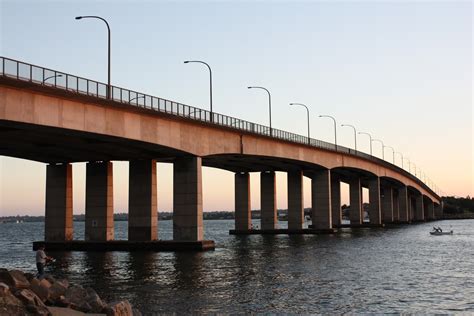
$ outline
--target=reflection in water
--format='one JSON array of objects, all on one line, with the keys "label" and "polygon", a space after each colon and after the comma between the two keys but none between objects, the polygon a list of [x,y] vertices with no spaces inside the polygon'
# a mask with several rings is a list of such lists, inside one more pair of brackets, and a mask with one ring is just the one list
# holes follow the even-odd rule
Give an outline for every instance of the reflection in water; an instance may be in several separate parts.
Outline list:
[{"label": "reflection in water", "polygon": [[[304,313],[340,314],[345,313],[431,313],[474,312],[474,279],[471,272],[474,254],[474,221],[436,222],[440,226],[453,225],[454,236],[430,236],[431,223],[387,229],[343,229],[338,235],[280,235],[228,236],[228,230],[233,228],[233,221],[205,221],[206,238],[216,240],[216,251],[199,253],[193,252],[168,253],[134,252],[62,252],[50,253],[58,260],[48,268],[57,277],[66,277],[73,283],[93,287],[108,301],[127,299],[147,315],[154,313],[174,313],[178,314],[201,313]],[[25,223],[19,226],[15,224],[4,224],[0,230],[0,267],[17,268],[34,271],[34,253],[31,249],[31,241],[42,238],[43,226],[39,223]],[[161,221],[160,226],[165,234],[172,231],[171,221]],[[126,232],[127,222],[118,222],[115,228],[117,232]],[[31,232],[37,232],[38,236],[32,236]]]}]

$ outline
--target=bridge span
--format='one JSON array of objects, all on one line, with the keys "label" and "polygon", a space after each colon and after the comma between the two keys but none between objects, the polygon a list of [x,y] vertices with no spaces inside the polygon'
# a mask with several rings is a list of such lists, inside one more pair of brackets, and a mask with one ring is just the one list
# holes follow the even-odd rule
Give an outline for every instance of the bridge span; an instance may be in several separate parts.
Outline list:
[{"label": "bridge span", "polygon": [[45,241],[72,241],[72,162],[86,162],[86,219],[85,240],[93,242],[114,240],[113,221],[113,184],[112,161],[129,161],[129,241],[152,241],[157,239],[156,161],[173,163],[173,239],[178,242],[203,240],[202,194],[201,166],[208,166],[235,172],[235,233],[251,233],[250,173],[261,172],[261,232],[277,230],[275,171],[282,171],[288,174],[288,231],[301,233],[310,230],[303,230],[304,215],[303,204],[303,176],[311,178],[312,212],[312,232],[329,231],[341,224],[341,204],[340,181],[348,183],[350,188],[350,226],[363,226],[362,188],[368,188],[370,225],[432,220],[442,216],[441,198],[429,185],[400,167],[362,152],[261,125],[133,91],[6,58],[0,57],[0,154],[47,163],[45,219]]}]

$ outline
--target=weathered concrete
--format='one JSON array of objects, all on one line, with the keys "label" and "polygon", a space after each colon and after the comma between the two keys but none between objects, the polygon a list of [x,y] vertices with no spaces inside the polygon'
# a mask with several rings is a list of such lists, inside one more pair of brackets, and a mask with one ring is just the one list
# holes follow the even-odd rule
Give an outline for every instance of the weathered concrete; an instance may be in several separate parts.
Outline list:
[{"label": "weathered concrete", "polygon": [[251,227],[251,199],[250,182],[250,178],[249,173],[245,172],[246,173],[235,173],[235,230],[249,230]]},{"label": "weathered concrete", "polygon": [[304,208],[303,179],[303,175],[302,171],[288,171],[287,174],[288,203],[288,229],[302,229],[304,220]]},{"label": "weathered concrete", "polygon": [[277,228],[277,219],[276,196],[276,189],[275,172],[271,171],[269,172],[262,172],[260,175],[261,183],[261,229],[273,229]]},{"label": "weathered concrete", "polygon": [[[24,133],[35,130],[27,136],[38,137],[44,142],[44,131],[57,136],[53,144],[57,147],[58,141],[69,142],[77,139],[77,135],[71,136],[73,132],[92,140],[100,136],[102,142],[107,136],[114,140],[105,144],[100,142],[95,146],[92,142],[78,150],[74,146],[62,147],[54,153],[59,155],[67,152],[68,157],[78,157],[75,161],[98,160],[129,159],[129,154],[135,158],[144,158],[145,153],[140,146],[146,146],[147,151],[155,151],[157,155],[166,149],[176,151],[206,158],[213,156],[219,157],[213,166],[220,167],[228,166],[229,158],[240,153],[242,161],[251,156],[271,158],[278,161],[285,159],[295,164],[312,165],[328,169],[339,168],[347,168],[367,171],[376,176],[390,178],[413,188],[435,201],[439,201],[439,197],[418,180],[399,168],[342,152],[337,152],[253,134],[230,128],[221,127],[176,117],[133,106],[128,106],[115,102],[68,92],[62,89],[48,89],[32,83],[21,82],[21,86],[15,79],[1,77],[0,85],[0,126],[18,123],[28,125],[29,129],[24,129]],[[44,152],[44,146],[39,146],[34,153],[7,145],[0,149],[0,154],[46,162],[52,162],[52,154]],[[131,152],[121,150],[134,148],[128,144],[138,145]],[[0,135],[0,142],[9,141]]]},{"label": "weathered concrete", "polygon": [[111,162],[89,162],[86,166],[86,195],[85,199],[86,203],[85,218],[85,241],[106,241],[114,239],[113,199],[113,170]]},{"label": "weathered concrete", "polygon": [[399,222],[400,220],[400,211],[399,202],[398,189],[393,188],[392,192],[393,196],[393,216],[394,222]]},{"label": "weathered concrete", "polygon": [[45,241],[64,241],[73,239],[73,214],[72,203],[73,199],[72,190],[72,164],[65,164],[57,165],[49,164],[46,169],[46,198],[45,203]]},{"label": "weathered concrete", "polygon": [[382,206],[383,220],[384,223],[393,223],[394,221],[393,200],[393,190],[392,186],[386,184],[383,188]]},{"label": "weathered concrete", "polygon": [[434,207],[435,211],[435,218],[437,219],[441,219],[443,215],[443,212],[441,204],[439,204],[435,203]]},{"label": "weathered concrete", "polygon": [[158,235],[157,198],[156,160],[134,160],[129,162],[129,198],[128,233],[128,239],[132,241],[149,241],[156,240]]},{"label": "weathered concrete", "polygon": [[235,235],[301,235],[308,234],[306,235],[332,234],[338,231],[335,229],[322,229],[304,228],[302,229],[278,229],[260,230],[262,229],[254,230],[230,230],[228,234]]},{"label": "weathered concrete", "polygon": [[420,194],[418,194],[415,198],[415,205],[414,220],[417,221],[423,221],[425,220],[424,213],[424,207],[423,196]]},{"label": "weathered concrete", "polygon": [[381,216],[381,201],[380,196],[381,198],[380,189],[380,178],[369,179],[369,216],[370,224],[375,225],[382,225]]},{"label": "weathered concrete", "polygon": [[339,177],[338,177],[332,173],[331,174],[331,195],[332,217],[332,223],[333,227],[334,227],[341,224],[342,222],[341,201],[341,196],[340,181]]},{"label": "weathered concrete", "polygon": [[435,218],[434,204],[430,199],[426,198],[423,203],[424,203],[425,213],[425,220],[434,220]]},{"label": "weathered concrete", "polygon": [[331,195],[331,174],[329,170],[319,170],[313,171],[312,178],[312,227],[315,229],[332,229],[332,218]]},{"label": "weathered concrete", "polygon": [[215,247],[214,241],[210,240],[192,241],[176,241],[170,240],[148,241],[131,241],[123,240],[101,241],[89,241],[73,240],[75,241],[57,242],[51,242],[37,241],[33,243],[33,250],[37,250],[40,244],[44,244],[49,251],[85,251],[89,252],[94,251],[98,252],[117,251],[169,251],[198,251],[213,250]]},{"label": "weathered concrete", "polygon": [[174,178],[173,185],[173,237],[174,241],[199,241],[203,240],[203,225],[202,202],[202,162],[200,157],[184,157],[175,159],[173,173]]},{"label": "weathered concrete", "polygon": [[362,190],[360,180],[359,178],[352,178],[349,182],[350,204],[350,212],[349,216],[351,225],[361,225],[363,220],[362,213]]}]

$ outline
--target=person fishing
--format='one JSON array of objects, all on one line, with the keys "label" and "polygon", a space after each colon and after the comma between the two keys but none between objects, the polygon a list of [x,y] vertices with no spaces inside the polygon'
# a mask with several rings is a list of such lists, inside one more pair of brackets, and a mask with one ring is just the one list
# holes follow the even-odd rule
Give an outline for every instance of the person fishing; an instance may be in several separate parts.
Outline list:
[{"label": "person fishing", "polygon": [[51,257],[46,255],[45,250],[44,252],[45,246],[46,245],[42,244],[41,244],[36,252],[36,266],[38,271],[37,278],[40,279],[44,276],[44,269],[47,262],[53,261],[55,260]]}]

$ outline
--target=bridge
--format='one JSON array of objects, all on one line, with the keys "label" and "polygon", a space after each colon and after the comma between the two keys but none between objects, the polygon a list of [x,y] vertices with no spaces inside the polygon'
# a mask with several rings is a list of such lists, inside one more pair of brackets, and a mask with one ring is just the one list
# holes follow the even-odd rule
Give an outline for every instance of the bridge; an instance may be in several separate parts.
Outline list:
[{"label": "bridge", "polygon": [[[264,233],[312,233],[331,232],[342,225],[340,181],[350,184],[350,226],[381,226],[386,224],[433,220],[442,215],[441,198],[429,182],[425,182],[396,165],[362,152],[288,132],[134,91],[11,59],[0,56],[0,155],[26,159],[46,163],[45,242],[71,245],[73,237],[72,208],[72,162],[86,162],[85,242],[94,243],[114,241],[112,161],[129,161],[129,210],[128,237],[130,242],[149,242],[157,240],[158,229],[156,183],[156,161],[173,163],[173,241],[177,243],[194,243],[203,248],[214,246],[203,239],[202,188],[201,171],[202,165],[235,172],[235,229],[230,233],[239,234]],[[288,177],[288,229],[282,230],[277,227],[275,171],[286,172]],[[250,172],[261,172],[261,229],[257,230],[251,228]],[[303,228],[304,217],[303,200],[303,177],[311,178],[312,222],[311,228]],[[362,188],[369,188],[369,224],[363,222]]]}]

